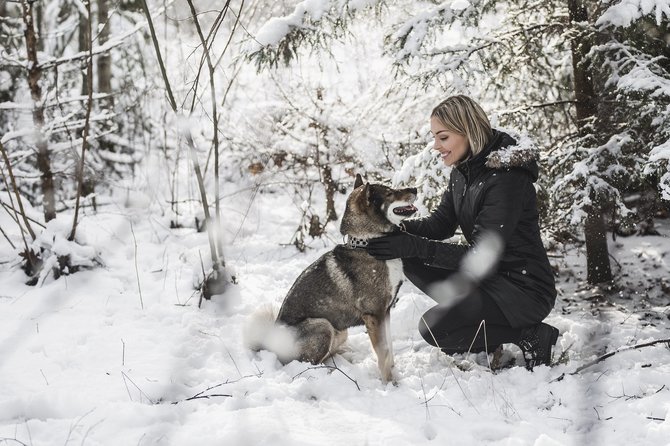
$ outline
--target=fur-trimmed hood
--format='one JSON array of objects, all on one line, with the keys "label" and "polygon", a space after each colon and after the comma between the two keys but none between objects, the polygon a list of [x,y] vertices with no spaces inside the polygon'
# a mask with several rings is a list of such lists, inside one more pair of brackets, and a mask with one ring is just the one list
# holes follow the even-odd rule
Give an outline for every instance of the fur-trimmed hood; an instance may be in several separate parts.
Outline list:
[{"label": "fur-trimmed hood", "polygon": [[493,169],[502,169],[521,168],[529,172],[534,182],[538,179],[539,170],[537,162],[539,157],[538,151],[533,143],[527,136],[507,130],[493,129],[493,136],[490,141],[478,155],[466,161],[457,167],[461,170],[470,170],[480,168],[483,166]]}]

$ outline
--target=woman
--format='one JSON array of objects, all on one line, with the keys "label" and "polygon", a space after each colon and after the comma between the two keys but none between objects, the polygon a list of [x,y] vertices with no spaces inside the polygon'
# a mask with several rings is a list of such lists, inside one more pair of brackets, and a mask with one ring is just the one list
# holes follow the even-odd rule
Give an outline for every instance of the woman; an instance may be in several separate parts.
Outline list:
[{"label": "woman", "polygon": [[[493,351],[499,344],[512,343],[520,346],[529,369],[541,364],[550,365],[551,350],[558,337],[558,329],[542,322],[552,309],[556,295],[555,283],[546,252],[541,241],[534,183],[538,176],[538,168],[533,151],[515,147],[516,141],[506,133],[492,129],[485,113],[477,103],[467,96],[451,96],[434,108],[431,115],[431,131],[435,141],[434,146],[447,166],[452,166],[449,186],[437,208],[428,217],[405,220],[403,230],[369,241],[368,252],[377,259],[387,260],[401,257],[406,277],[423,291],[435,298],[434,285],[459,276],[460,260],[488,234],[497,234],[502,242],[502,253],[492,273],[469,289],[464,297],[437,305],[424,314],[419,324],[420,333],[429,344],[439,347],[448,354],[471,351]],[[453,236],[458,225],[470,246],[440,241]],[[485,320],[486,338],[479,326]]]}]

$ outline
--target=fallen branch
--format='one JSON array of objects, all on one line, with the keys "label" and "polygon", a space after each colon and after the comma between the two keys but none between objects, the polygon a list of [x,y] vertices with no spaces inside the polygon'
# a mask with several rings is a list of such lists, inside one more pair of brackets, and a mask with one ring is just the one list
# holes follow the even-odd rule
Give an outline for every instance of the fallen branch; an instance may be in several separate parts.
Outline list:
[{"label": "fallen branch", "polygon": [[335,362],[331,357],[333,364],[332,366],[324,364],[315,366],[309,367],[301,372],[292,377],[292,381],[293,380],[310,370],[321,369],[336,370],[343,374],[347,378],[354,383],[360,392],[361,389],[357,381],[352,378],[338,367]]},{"label": "fallen branch", "polygon": [[192,396],[183,400],[177,401],[172,402],[173,405],[179,404],[181,402],[194,400],[199,399],[208,399],[212,397],[232,397],[232,394],[214,394],[204,395],[204,393],[222,386],[224,385],[236,383],[241,380],[246,378],[255,377],[260,377],[260,374],[256,375],[249,375],[243,376],[236,380],[228,380],[224,382],[211,386],[200,392],[199,392]]},{"label": "fallen branch", "polygon": [[[653,346],[659,344],[666,344],[670,349],[670,339],[661,339],[631,346],[623,347],[613,351],[605,354],[579,367],[573,372],[569,373],[570,375],[574,375],[579,373],[586,369],[607,359],[619,353],[632,350]],[[550,381],[551,382],[560,381],[564,378],[566,374],[564,373],[558,377]]]}]

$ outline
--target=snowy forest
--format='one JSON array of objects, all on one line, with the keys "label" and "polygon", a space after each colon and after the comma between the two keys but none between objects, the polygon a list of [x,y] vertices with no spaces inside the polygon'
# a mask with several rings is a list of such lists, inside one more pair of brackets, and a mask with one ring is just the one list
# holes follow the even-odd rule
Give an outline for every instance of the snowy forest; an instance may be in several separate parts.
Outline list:
[{"label": "snowy forest", "polygon": [[[349,0],[0,0],[0,445],[148,445],[335,445],[499,444],[506,445],[669,444],[670,429],[670,0],[455,0],[451,1]],[[272,352],[247,349],[242,334],[250,315],[263,306],[278,308],[299,273],[343,240],[339,223],[357,174],[392,187],[417,187],[419,214],[426,215],[438,204],[450,173],[434,150],[429,121],[431,109],[446,97],[465,93],[480,103],[496,129],[504,129],[539,154],[540,175],[536,186],[542,235],[559,293],[548,321],[560,330],[551,365],[527,371],[519,348],[507,344],[502,351],[448,355],[425,343],[416,329],[420,315],[435,303],[410,283],[403,284],[390,317],[398,383],[382,384],[365,326],[350,328],[346,349],[319,366],[297,360],[283,365]]]}]

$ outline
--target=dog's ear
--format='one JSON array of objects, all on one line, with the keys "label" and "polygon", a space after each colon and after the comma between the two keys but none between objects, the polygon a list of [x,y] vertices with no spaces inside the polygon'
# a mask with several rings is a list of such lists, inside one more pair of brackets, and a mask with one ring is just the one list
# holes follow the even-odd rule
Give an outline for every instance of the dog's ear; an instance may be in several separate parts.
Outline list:
[{"label": "dog's ear", "polygon": [[370,183],[366,183],[364,187],[363,186],[362,194],[366,199],[368,203],[372,203],[372,193],[373,195],[372,187],[370,187]]},{"label": "dog's ear", "polygon": [[354,189],[358,188],[360,186],[364,183],[363,180],[362,176],[360,174],[356,174],[355,182],[354,185]]}]

